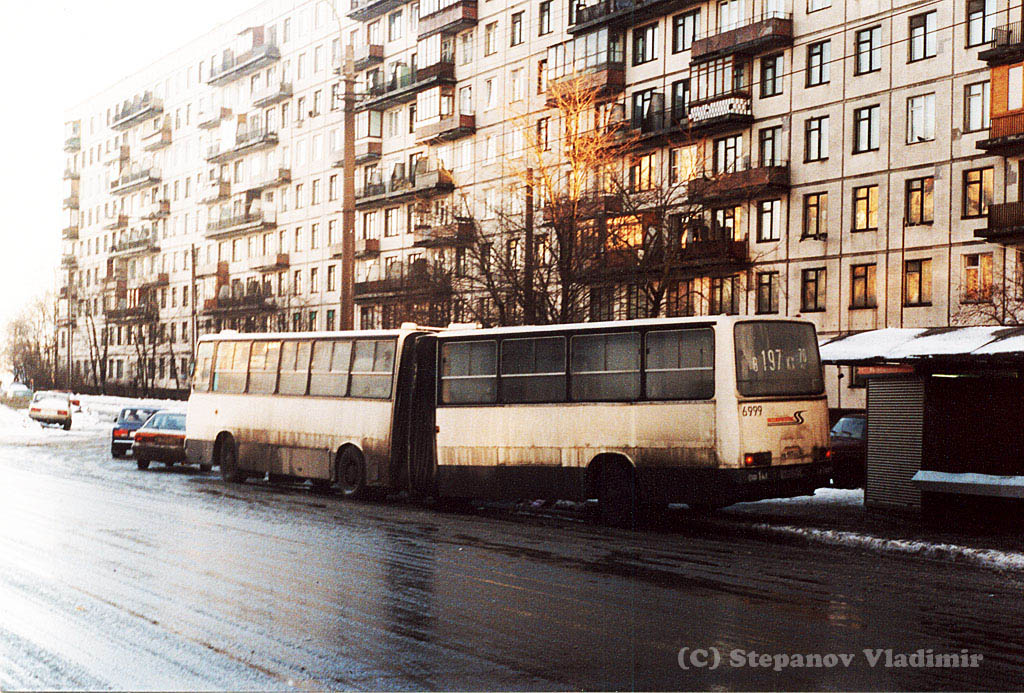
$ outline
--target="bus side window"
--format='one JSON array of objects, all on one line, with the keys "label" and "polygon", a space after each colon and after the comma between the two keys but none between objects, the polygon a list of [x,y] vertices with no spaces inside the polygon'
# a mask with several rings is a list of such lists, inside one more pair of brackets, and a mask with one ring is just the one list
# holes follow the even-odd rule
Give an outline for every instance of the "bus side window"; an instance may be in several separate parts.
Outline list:
[{"label": "bus side window", "polygon": [[572,400],[577,401],[628,401],[640,399],[640,341],[638,333],[617,333],[613,334],[581,335],[572,337]]},{"label": "bus side window", "polygon": [[356,340],[353,352],[349,396],[379,399],[388,399],[391,395],[391,385],[393,375],[395,340]]},{"label": "bus side window", "polygon": [[221,342],[218,349],[214,379],[214,391],[228,393],[244,393],[246,386],[246,380],[251,342]]},{"label": "bus side window", "polygon": [[325,341],[321,340],[314,344],[311,368],[310,383],[310,394],[314,395],[344,397],[347,393],[347,388],[349,361],[351,350],[351,341]]},{"label": "bus side window", "polygon": [[249,365],[249,377],[248,392],[256,394],[272,394],[276,391],[278,363],[280,356],[281,342],[263,342],[253,342]]},{"label": "bus side window", "polygon": [[306,395],[307,387],[311,350],[311,345],[309,341],[287,341],[282,344],[280,373],[278,389],[279,394],[298,395]]},{"label": "bus side window", "polygon": [[695,329],[650,331],[646,337],[647,358],[646,367],[647,398],[659,400],[680,399],[708,399],[714,396],[714,348],[713,333],[711,329]]},{"label": "bus side window", "polygon": [[502,401],[519,403],[542,402],[561,402],[565,400],[566,377],[565,337],[545,337],[541,338],[506,339],[501,342]]},{"label": "bus side window", "polygon": [[496,356],[497,346],[495,341],[473,341],[445,343],[442,349],[441,381],[442,385],[442,402],[451,404],[492,403],[496,401],[497,380],[496,369]]},{"label": "bus side window", "polygon": [[212,342],[202,342],[198,347],[194,371],[193,388],[196,392],[208,392],[210,388],[210,381],[216,343]]}]

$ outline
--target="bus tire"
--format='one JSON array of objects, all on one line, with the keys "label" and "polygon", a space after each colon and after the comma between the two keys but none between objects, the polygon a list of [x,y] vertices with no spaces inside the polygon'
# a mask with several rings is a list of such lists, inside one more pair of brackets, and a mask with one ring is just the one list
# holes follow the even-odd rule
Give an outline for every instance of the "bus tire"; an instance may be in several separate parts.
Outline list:
[{"label": "bus tire", "polygon": [[238,469],[237,454],[234,442],[231,436],[227,435],[222,438],[217,447],[217,457],[221,474],[223,480],[229,483],[241,483],[245,481],[246,475]]},{"label": "bus tire", "polygon": [[345,447],[339,452],[337,460],[337,483],[343,497],[347,499],[362,499],[367,495],[365,462],[360,452],[352,447]]},{"label": "bus tire", "polygon": [[630,466],[623,462],[607,462],[600,467],[597,481],[598,513],[601,523],[609,526],[623,528],[635,528],[638,524],[640,513],[639,495],[634,475]]},{"label": "bus tire", "polygon": [[142,459],[140,458],[136,460],[137,465],[137,469],[142,470],[147,470],[150,463],[148,459]]}]

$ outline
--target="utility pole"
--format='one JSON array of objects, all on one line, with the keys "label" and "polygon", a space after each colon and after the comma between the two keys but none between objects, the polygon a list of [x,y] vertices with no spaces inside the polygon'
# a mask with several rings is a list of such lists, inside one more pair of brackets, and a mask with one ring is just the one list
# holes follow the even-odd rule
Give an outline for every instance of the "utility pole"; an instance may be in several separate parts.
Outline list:
[{"label": "utility pole", "polygon": [[196,350],[197,344],[197,300],[196,293],[197,289],[196,278],[196,264],[198,253],[197,249],[194,243],[190,247],[191,288],[190,290],[190,325],[191,337],[190,341],[191,355],[191,363],[195,363]]},{"label": "utility pole", "polygon": [[526,173],[525,206],[525,243],[526,247],[524,267],[524,322],[529,325],[536,324],[536,314],[534,288],[535,261],[534,222],[534,205],[533,172],[532,168],[527,168]]}]

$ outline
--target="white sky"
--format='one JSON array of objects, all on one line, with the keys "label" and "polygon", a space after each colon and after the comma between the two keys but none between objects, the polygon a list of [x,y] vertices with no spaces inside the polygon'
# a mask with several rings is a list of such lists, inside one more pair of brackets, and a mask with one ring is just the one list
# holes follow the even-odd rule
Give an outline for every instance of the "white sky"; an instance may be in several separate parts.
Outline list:
[{"label": "white sky", "polygon": [[4,97],[0,106],[0,299],[0,326],[13,316],[29,299],[54,286],[60,251],[60,230],[65,224],[61,206],[66,185],[61,179],[65,161],[63,119],[64,111],[256,5],[260,0],[176,0],[172,3],[132,0],[80,0],[76,2],[53,2],[49,0],[0,0],[0,64],[4,65],[2,85]]}]

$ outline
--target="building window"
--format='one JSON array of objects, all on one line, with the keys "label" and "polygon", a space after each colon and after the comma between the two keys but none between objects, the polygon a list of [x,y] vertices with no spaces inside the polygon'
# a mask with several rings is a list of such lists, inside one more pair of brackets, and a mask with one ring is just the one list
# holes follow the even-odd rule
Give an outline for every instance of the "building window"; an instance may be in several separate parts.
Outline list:
[{"label": "building window", "polygon": [[908,179],[906,183],[906,221],[908,225],[932,224],[933,220],[933,198],[934,176]]},{"label": "building window", "polygon": [[805,162],[820,161],[828,158],[829,142],[829,116],[821,116],[807,119],[805,127]]},{"label": "building window", "polygon": [[472,63],[474,54],[474,36],[473,31],[463,33],[459,37],[459,64],[464,65]]},{"label": "building window", "polygon": [[826,297],[825,292],[826,268],[802,269],[801,310],[805,312],[820,312],[825,310]]},{"label": "building window", "polygon": [[738,171],[742,146],[742,135],[733,135],[726,137],[716,139],[713,144],[714,157],[713,162],[713,171],[716,175]]},{"label": "building window", "polygon": [[709,298],[709,314],[713,315],[724,314],[738,314],[738,277],[712,277]]},{"label": "building window", "polygon": [[854,145],[853,154],[878,150],[880,137],[880,105],[875,105],[854,109]]},{"label": "building window", "polygon": [[764,98],[782,94],[783,86],[782,76],[783,74],[783,54],[776,54],[778,55],[767,56],[761,59],[761,89],[760,96]]},{"label": "building window", "polygon": [[830,81],[830,41],[823,41],[815,43],[809,45],[807,55],[807,73],[806,86],[811,87],[825,84]]},{"label": "building window", "polygon": [[864,308],[873,308],[877,307],[875,283],[876,279],[876,264],[870,264],[852,265],[851,270],[851,308],[855,309]]},{"label": "building window", "polygon": [[876,26],[857,31],[855,37],[855,75],[861,75],[881,70],[881,27]]},{"label": "building window", "polygon": [[384,237],[390,237],[397,236],[399,232],[398,225],[399,211],[398,207],[384,209]]},{"label": "building window", "polygon": [[777,289],[779,272],[775,271],[757,272],[756,312],[760,314],[778,313],[778,293]]},{"label": "building window", "polygon": [[905,261],[904,282],[904,306],[910,306],[931,305],[931,259],[923,260],[909,260]]},{"label": "building window", "polygon": [[964,254],[964,283],[961,301],[965,303],[973,303],[990,302],[992,298],[993,272],[993,253]]},{"label": "building window", "polygon": [[515,102],[522,100],[525,96],[525,81],[523,76],[524,70],[520,68],[510,70],[509,79],[511,87],[511,101]]},{"label": "building window", "polygon": [[964,171],[963,194],[963,218],[970,218],[986,216],[993,199],[993,167],[974,169]]},{"label": "building window", "polygon": [[909,50],[909,62],[912,62],[936,56],[936,33],[937,11],[931,11],[926,13],[915,15],[909,18],[910,33]]},{"label": "building window", "polygon": [[654,152],[639,157],[630,167],[630,187],[632,191],[636,192],[652,190],[654,186],[654,173],[656,166]]},{"label": "building window", "polygon": [[972,47],[988,43],[993,40],[994,20],[996,9],[994,0],[968,0],[967,7],[967,46]]},{"label": "building window", "polygon": [[967,85],[965,89],[965,104],[964,127],[965,132],[973,132],[987,129],[990,125],[990,83],[986,81]]},{"label": "building window", "polygon": [[806,194],[804,198],[803,231],[802,237],[806,239],[825,239],[827,231],[828,192]]},{"label": "building window", "polygon": [[700,21],[700,9],[691,11],[674,16],[672,22],[672,53],[678,53],[691,48],[693,42],[698,36]]},{"label": "building window", "polygon": [[808,0],[808,11],[809,13],[828,8],[832,6],[832,0]]},{"label": "building window", "polygon": [[497,38],[497,28],[498,24],[496,21],[488,23],[485,27],[484,48],[484,55],[487,56],[494,54],[497,49],[496,36]]},{"label": "building window", "polygon": [[781,216],[781,200],[776,199],[774,200],[764,200],[757,203],[758,211],[757,238],[758,242],[763,242],[778,241],[780,238]]},{"label": "building window", "polygon": [[656,47],[657,23],[646,26],[633,29],[633,66],[650,62],[656,59]]},{"label": "building window", "polygon": [[910,97],[907,101],[907,143],[912,144],[927,141],[935,140],[935,128],[934,93]]},{"label": "building window", "polygon": [[853,189],[854,205],[854,222],[853,231],[861,231],[878,230],[878,185],[873,185],[856,187]]},{"label": "building window", "polygon": [[536,126],[536,144],[542,151],[546,151],[550,150],[549,128],[550,124],[550,117],[545,117],[538,119]]},{"label": "building window", "polygon": [[783,164],[783,158],[780,150],[782,138],[782,130],[781,126],[774,126],[760,129],[758,134],[759,136],[759,146],[758,150],[759,158],[759,163],[761,167],[779,166]]},{"label": "building window", "polygon": [[511,16],[510,37],[510,46],[515,46],[520,45],[523,41],[523,11],[513,13]]},{"label": "building window", "polygon": [[402,38],[403,20],[403,14],[401,10],[391,13],[388,17],[388,41],[394,41]]},{"label": "building window", "polygon": [[544,0],[539,6],[538,36],[542,36],[552,32],[551,19],[551,8],[552,0]]}]

